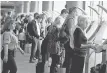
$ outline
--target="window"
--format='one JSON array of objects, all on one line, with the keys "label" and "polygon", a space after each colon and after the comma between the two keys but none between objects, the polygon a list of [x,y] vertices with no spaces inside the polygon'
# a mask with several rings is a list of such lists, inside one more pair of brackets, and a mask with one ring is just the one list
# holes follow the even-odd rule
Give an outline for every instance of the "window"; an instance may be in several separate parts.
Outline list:
[{"label": "window", "polygon": [[93,7],[95,9],[97,9],[95,10],[99,13],[101,13],[102,10],[96,5],[100,4],[101,6],[101,2],[99,1],[86,1],[85,8],[87,10],[85,10],[91,18],[93,20],[98,20],[98,14],[93,10],[88,7],[89,6]]},{"label": "window", "polygon": [[[91,18],[92,21],[96,21],[99,22],[100,19],[99,19],[99,17],[102,17],[104,15],[104,19],[107,15],[101,8],[96,5],[101,5],[102,6],[104,5],[105,7],[107,7],[107,2],[105,2],[103,3],[102,1],[86,1],[85,8],[86,10],[85,10]],[[98,54],[97,53],[95,58],[95,53],[92,53],[89,59],[89,66],[88,66],[89,68],[88,68],[88,73],[90,73],[90,68],[97,64],[101,63],[103,59],[102,59],[102,53],[98,53]],[[105,30],[105,26],[104,29],[101,30],[100,28],[100,34],[98,34],[97,38],[96,38],[96,42],[97,40],[101,39],[101,42],[103,37],[106,37],[107,38],[107,34],[106,34],[107,30]],[[100,14],[100,16],[98,16],[98,14],[94,10],[90,9],[88,6],[90,6],[96,9],[96,11]],[[98,24],[98,23],[96,24],[94,23],[96,26],[93,27],[93,28],[96,28]],[[88,30],[92,32],[95,32],[93,30]],[[90,53],[93,51],[91,48]],[[98,39],[98,37],[100,38]],[[104,34],[104,35],[101,35]],[[103,32],[105,32],[103,33]],[[96,35],[95,36],[96,37]],[[104,3],[105,3],[105,4]],[[107,28],[107,27],[106,28]],[[99,36],[100,36],[100,37]],[[89,55],[89,54],[88,55]]]},{"label": "window", "polygon": [[52,17],[53,15],[53,20],[58,16],[60,15],[62,9],[65,9],[66,1],[54,1],[53,13]]},{"label": "window", "polygon": [[[102,16],[105,21],[107,21],[107,13],[104,11],[103,10]],[[103,39],[107,39],[107,25],[106,28],[104,32]],[[102,1],[102,6],[107,9],[107,1]],[[107,23],[106,22],[106,24],[107,24]]]}]

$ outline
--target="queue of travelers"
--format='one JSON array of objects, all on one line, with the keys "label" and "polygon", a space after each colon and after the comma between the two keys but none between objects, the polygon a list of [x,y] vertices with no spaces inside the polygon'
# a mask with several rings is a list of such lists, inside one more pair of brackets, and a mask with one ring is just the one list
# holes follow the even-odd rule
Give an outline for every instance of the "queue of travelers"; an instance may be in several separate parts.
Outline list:
[{"label": "queue of travelers", "polygon": [[[84,64],[85,60],[86,54],[87,49],[91,49],[90,48],[96,51],[96,47],[95,44],[94,44],[87,39],[85,31],[86,28],[89,23],[89,17],[88,17],[85,15],[78,15],[78,8],[74,7],[73,7],[69,9],[69,12],[67,9],[63,9],[61,10],[61,14],[57,17],[56,17],[54,21],[53,21],[52,17],[49,17],[45,14],[34,13],[34,15],[26,15],[26,16],[22,14],[22,15],[16,17],[16,19],[12,19],[11,14],[12,13],[8,12],[8,15],[2,23],[3,27],[3,28],[1,31],[2,37],[3,35],[2,46],[1,57],[3,61],[3,68],[2,73],[8,73],[9,70],[10,72],[11,73],[17,73],[17,67],[14,57],[16,49],[19,49],[22,54],[26,53],[23,51],[27,48],[25,48],[25,44],[28,43],[32,44],[31,48],[31,52],[29,60],[29,63],[33,63],[38,62],[36,66],[37,69],[40,69],[40,71],[36,70],[38,73],[44,73],[45,65],[49,60],[50,56],[52,60],[50,68],[50,73],[56,73],[57,71],[58,66],[66,68],[66,73],[83,73]],[[61,58],[61,57],[63,57],[63,62]],[[39,61],[34,61],[37,60]]]}]

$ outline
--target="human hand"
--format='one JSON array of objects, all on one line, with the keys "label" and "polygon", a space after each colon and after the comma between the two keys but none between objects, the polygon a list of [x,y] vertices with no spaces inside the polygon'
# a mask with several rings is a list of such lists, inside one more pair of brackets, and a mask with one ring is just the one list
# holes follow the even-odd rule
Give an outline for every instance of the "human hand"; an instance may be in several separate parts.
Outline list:
[{"label": "human hand", "polygon": [[106,50],[107,48],[107,44],[104,44],[103,46],[103,50]]},{"label": "human hand", "polygon": [[94,50],[96,50],[96,48],[95,44],[90,44],[91,48]]},{"label": "human hand", "polygon": [[43,38],[44,37],[39,37],[39,40],[42,40]]},{"label": "human hand", "polygon": [[96,49],[95,44],[88,44],[90,43],[87,44],[88,48],[94,49],[95,50]]},{"label": "human hand", "polygon": [[20,52],[23,54],[21,55],[25,55],[25,52],[24,51]]},{"label": "human hand", "polygon": [[88,41],[87,44],[93,44],[93,42],[92,41]]},{"label": "human hand", "polygon": [[103,46],[101,45],[96,44],[95,46],[96,48],[95,52],[98,53],[100,53],[102,50]]}]

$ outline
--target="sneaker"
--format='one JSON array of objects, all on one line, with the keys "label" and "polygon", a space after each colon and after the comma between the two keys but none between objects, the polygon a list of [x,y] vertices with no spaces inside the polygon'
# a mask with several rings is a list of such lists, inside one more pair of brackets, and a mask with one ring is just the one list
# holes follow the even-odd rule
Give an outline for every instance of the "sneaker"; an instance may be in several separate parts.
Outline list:
[{"label": "sneaker", "polygon": [[35,56],[33,59],[34,60],[36,60]]}]

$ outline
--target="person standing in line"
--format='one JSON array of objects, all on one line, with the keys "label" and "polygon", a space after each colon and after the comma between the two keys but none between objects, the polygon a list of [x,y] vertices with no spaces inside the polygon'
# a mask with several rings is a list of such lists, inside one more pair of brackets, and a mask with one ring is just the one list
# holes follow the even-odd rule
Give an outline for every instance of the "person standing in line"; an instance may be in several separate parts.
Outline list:
[{"label": "person standing in line", "polygon": [[[51,37],[49,37],[49,41],[48,44],[49,42],[47,49],[47,50],[50,54],[52,59],[52,63],[50,69],[50,73],[55,73],[57,65],[59,64],[60,58],[59,53],[60,55],[60,48],[61,50],[60,46],[58,38],[59,39],[60,28],[61,29],[66,17],[67,17],[68,13],[68,10],[64,9],[62,9],[61,12],[61,14],[57,17],[53,23],[53,27],[51,31],[50,29],[51,33],[50,31],[51,35],[50,33]],[[47,35],[48,37],[48,34]]]},{"label": "person standing in line", "polygon": [[39,37],[40,39],[40,23],[42,19],[42,17],[37,13],[35,13],[34,16],[34,20],[32,20],[31,25],[31,29],[32,29],[31,33],[29,33],[32,37],[32,45],[31,54],[29,62],[32,63],[34,63],[34,61],[33,61],[35,57],[35,54],[38,48],[39,52],[39,59],[40,57],[40,53],[41,51]]},{"label": "person standing in line", "polygon": [[[39,15],[42,17],[42,21],[40,23],[40,41],[39,39],[40,43],[40,49],[41,47],[42,42],[46,35],[44,34],[46,33],[45,30],[47,17],[46,14],[44,14],[44,13]],[[39,57],[39,50],[38,48],[35,54],[35,58],[38,59]]]},{"label": "person standing in line", "polygon": [[5,28],[5,31],[3,33],[3,42],[2,46],[3,48],[1,52],[1,58],[3,61],[3,68],[2,73],[8,73],[9,70],[10,72],[11,73],[16,73],[17,71],[17,66],[15,61],[14,58],[16,50],[17,49],[19,49],[22,54],[24,54],[24,52],[20,47],[18,44],[18,39],[15,35],[13,31],[15,29],[15,25],[14,20],[12,20],[8,21],[7,25],[8,24]]},{"label": "person standing in line", "polygon": [[[34,25],[37,25],[34,23],[36,19],[37,16],[39,16],[39,14],[38,13],[35,13],[33,19],[31,21],[29,17],[29,22],[27,26],[28,37],[27,38],[28,38],[28,42],[32,44],[32,47],[31,47],[31,55],[30,55],[30,60],[29,61],[30,63],[34,63],[35,51],[36,48],[35,47],[36,46],[36,40],[34,40],[35,38],[34,38],[35,37],[35,32],[34,32]],[[35,29],[36,29],[36,28]],[[36,30],[35,30],[36,31]]]},{"label": "person standing in line", "polygon": [[73,40],[73,32],[74,32],[77,19],[77,15],[78,17],[77,12],[77,8],[75,7],[73,7],[69,9],[69,14],[65,20],[64,24],[63,25],[61,31],[62,29],[60,36],[61,36],[60,39],[61,40],[60,43],[61,41],[64,45],[65,51],[65,60],[63,64],[63,67],[67,68],[66,69],[66,73],[70,73],[71,64],[73,64],[71,62],[73,54],[73,45],[74,47]]},{"label": "person standing in line", "polygon": [[91,49],[96,49],[95,45],[90,42],[88,42],[84,31],[86,28],[88,24],[88,17],[83,15],[81,15],[79,16],[77,21],[78,21],[76,29],[75,29],[73,34],[74,40],[74,49],[73,50],[74,52],[72,60],[71,73],[83,73],[84,63],[87,49],[93,48]]}]

